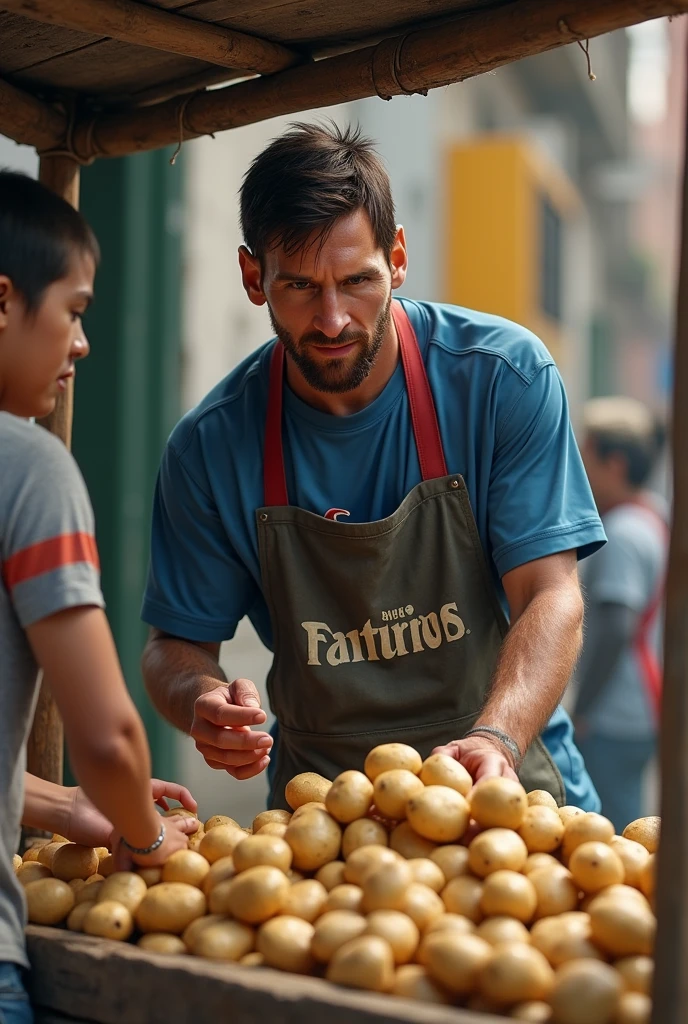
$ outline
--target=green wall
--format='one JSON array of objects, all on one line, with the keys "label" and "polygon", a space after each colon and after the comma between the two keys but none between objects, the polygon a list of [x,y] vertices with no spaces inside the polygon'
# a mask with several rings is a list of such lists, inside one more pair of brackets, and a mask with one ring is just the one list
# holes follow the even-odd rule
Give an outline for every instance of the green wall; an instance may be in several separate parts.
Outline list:
[{"label": "green wall", "polygon": [[96,300],[85,321],[92,354],[78,369],[76,382],[73,451],[83,471],[94,505],[107,611],[129,687],[148,729],[156,776],[175,777],[174,732],[154,711],[144,691],[139,664],[147,629],[138,618],[148,563],[150,516],[155,478],[164,443],[180,412],[181,314],[181,219],[183,184],[183,159],[169,166],[170,151],[165,150],[114,160],[100,160],[82,172],[81,208],[98,236],[103,257],[96,279]]}]

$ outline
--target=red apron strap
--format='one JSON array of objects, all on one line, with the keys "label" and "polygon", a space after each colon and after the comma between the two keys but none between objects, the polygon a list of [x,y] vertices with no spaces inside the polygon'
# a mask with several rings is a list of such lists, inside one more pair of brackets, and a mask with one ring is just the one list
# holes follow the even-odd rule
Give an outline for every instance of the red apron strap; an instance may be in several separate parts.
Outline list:
[{"label": "red apron strap", "polygon": [[[655,592],[641,616],[634,641],[634,647],[649,700],[658,723],[660,719],[662,690],[662,669],[651,641],[650,630],[663,604],[666,580],[663,572]],[[667,524],[659,513],[646,502],[639,500],[631,503],[647,512],[649,518],[655,522],[664,541],[668,540],[669,530]]]},{"label": "red apron strap", "polygon": [[392,305],[392,312],[399,339],[413,428],[416,442],[422,478],[424,480],[442,478],[448,474],[435,406],[423,360],[413,327],[402,305],[395,301]]},{"label": "red apron strap", "polygon": [[[398,336],[413,428],[423,480],[436,479],[448,475],[435,407],[425,368],[413,326],[401,304],[395,301],[392,305],[392,313]],[[265,507],[289,505],[284,464],[282,436],[282,395],[284,368],[284,348],[278,340],[274,346],[270,362],[269,385],[264,448],[264,497]]]}]

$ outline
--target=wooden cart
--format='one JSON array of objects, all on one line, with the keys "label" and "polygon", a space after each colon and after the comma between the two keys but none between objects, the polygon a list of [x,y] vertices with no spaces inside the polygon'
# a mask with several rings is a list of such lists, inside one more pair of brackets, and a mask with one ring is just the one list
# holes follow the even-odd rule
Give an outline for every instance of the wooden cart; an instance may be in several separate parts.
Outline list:
[{"label": "wooden cart", "polygon": [[[376,3],[337,3],[330,0],[49,0],[0,0],[0,133],[39,151],[41,181],[77,205],[80,168],[96,159],[161,147],[276,116],[377,95],[384,99],[448,85],[564,44],[575,43],[652,18],[688,12],[688,0],[380,0]],[[346,992],[318,980],[160,956],[82,936],[32,927],[27,931],[39,1020],[139,1024],[229,1017],[237,1024],[269,1016],[273,1024],[349,1021],[488,1022],[499,1018]],[[684,188],[683,225],[676,335],[673,437],[674,465],[674,513],[667,594],[665,678],[661,745],[663,837],[658,868],[658,934],[653,1024],[684,1024],[688,1010],[688,543],[688,176]],[[29,749],[30,770],[55,782],[62,779],[62,728],[48,692],[42,691]],[[44,425],[70,444],[73,393],[68,390]]]}]

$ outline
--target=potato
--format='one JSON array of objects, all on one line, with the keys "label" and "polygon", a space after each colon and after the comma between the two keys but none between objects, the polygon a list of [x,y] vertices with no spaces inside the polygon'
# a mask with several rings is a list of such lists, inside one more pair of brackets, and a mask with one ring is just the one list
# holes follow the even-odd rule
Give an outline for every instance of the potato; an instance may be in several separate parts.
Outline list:
[{"label": "potato", "polygon": [[452,930],[465,934],[474,934],[477,930],[475,924],[466,917],[455,913],[445,912],[430,922],[425,929],[423,935],[426,936],[438,931]]},{"label": "potato", "polygon": [[360,818],[346,826],[342,838],[342,855],[346,860],[354,850],[364,846],[373,845],[387,846],[389,842],[389,834],[384,826],[371,818]]},{"label": "potato", "polygon": [[613,966],[621,976],[626,990],[632,992],[637,992],[651,996],[654,971],[654,962],[650,956],[629,956],[616,961]]},{"label": "potato", "polygon": [[287,831],[288,825],[284,823],[274,822],[268,822],[267,824],[261,827],[255,835],[269,835],[276,836],[283,839]]},{"label": "potato", "polygon": [[291,848],[285,840],[276,836],[264,835],[253,835],[245,838],[235,849],[232,856],[237,873],[241,873],[248,868],[263,864],[275,866],[286,874],[290,869],[293,856]]},{"label": "potato", "polygon": [[389,864],[383,864],[366,873],[361,884],[363,895],[361,907],[364,913],[370,913],[376,910],[388,909],[399,910],[403,907],[406,893],[413,880],[412,872],[407,862],[400,858]]},{"label": "potato", "polygon": [[611,822],[603,816],[594,812],[586,812],[585,814],[574,817],[566,824],[562,841],[562,852],[565,862],[569,859],[576,848],[586,842],[596,841],[608,844],[614,834],[614,828]]},{"label": "potato", "polygon": [[641,872],[640,879],[640,888],[642,892],[648,900],[653,900],[655,893],[655,874],[656,870],[655,863],[655,854],[651,854]]},{"label": "potato", "polygon": [[446,884],[446,878],[439,865],[429,858],[422,857],[409,859],[407,863],[412,872],[414,882],[418,882],[426,885],[438,893],[442,891]]},{"label": "potato", "polygon": [[620,997],[615,1019],[615,1024],[650,1024],[652,1008],[652,1000],[648,995],[635,992],[623,992]]},{"label": "potato", "polygon": [[314,930],[313,925],[299,917],[284,915],[268,921],[261,926],[258,932],[256,942],[257,951],[263,955],[265,964],[271,967],[302,974],[310,973],[316,964],[310,948]]},{"label": "potato", "polygon": [[361,885],[366,873],[383,864],[391,864],[397,862],[401,859],[397,853],[383,846],[373,844],[356,849],[347,859],[344,871],[344,877],[347,882],[352,884]]},{"label": "potato", "polygon": [[366,934],[379,936],[388,942],[393,954],[395,965],[399,966],[412,960],[417,950],[420,939],[420,933],[418,927],[406,914],[393,910],[377,910],[368,915]]},{"label": "potato", "polygon": [[600,842],[587,842],[576,847],[570,858],[569,869],[574,880],[579,887],[587,893],[597,892],[610,885],[623,883],[624,877],[624,868],[622,860],[608,844]]},{"label": "potato", "polygon": [[469,821],[469,806],[467,800],[457,791],[448,787],[438,785],[425,787],[416,795],[411,795],[406,806],[406,816],[413,829],[423,837],[437,843],[454,842],[463,836]]},{"label": "potato", "polygon": [[146,868],[137,866],[136,871],[146,884],[148,888],[159,883],[162,879],[162,867],[152,867]]},{"label": "potato", "polygon": [[210,907],[213,912],[226,912],[246,924],[259,924],[280,912],[286,900],[290,887],[289,881],[281,870],[271,865],[259,865],[248,869],[230,881],[221,883],[212,890],[210,896]]},{"label": "potato", "polygon": [[603,955],[591,941],[591,932],[589,914],[573,912],[551,917],[546,917],[535,923],[531,931],[531,942],[547,959],[554,968],[572,960],[588,958],[597,959],[604,959]]},{"label": "potato", "polygon": [[422,765],[419,777],[425,786],[443,786],[451,788],[459,792],[462,796],[466,797],[472,788],[473,782],[471,775],[459,761],[445,754],[434,754],[425,759]]},{"label": "potato", "polygon": [[540,951],[528,943],[515,943],[508,946],[495,947],[492,958],[483,967],[480,973],[479,984],[480,990],[483,995],[499,1004],[506,1005],[533,1000],[543,1001],[547,999],[554,985],[555,975],[549,963]]},{"label": "potato", "polygon": [[340,852],[342,836],[340,826],[328,813],[320,810],[303,815],[290,823],[283,839],[291,848],[293,855],[293,866],[300,871],[315,871],[325,864],[338,858]]},{"label": "potato", "polygon": [[225,914],[215,914],[211,913],[195,919],[185,928],[181,936],[183,942],[189,952],[193,952],[193,947],[196,939],[204,929],[214,924],[227,921]]},{"label": "potato", "polygon": [[564,823],[566,825],[572,818],[583,815],[587,812],[580,808],[572,805],[566,805],[558,808],[558,812],[561,819]]},{"label": "potato", "polygon": [[103,858],[99,861],[98,872],[106,878],[115,872],[115,860],[113,855],[110,853],[107,857]]},{"label": "potato", "polygon": [[216,860],[210,867],[208,872],[203,879],[202,888],[205,895],[209,897],[210,893],[215,886],[221,882],[234,878],[237,873],[235,868],[233,856],[230,855]]},{"label": "potato", "polygon": [[321,883],[314,879],[306,879],[292,885],[281,911],[283,915],[300,918],[311,923],[323,912],[328,900],[328,892]]},{"label": "potato", "polygon": [[434,1003],[445,1004],[449,1002],[448,997],[444,991],[432,981],[425,968],[417,964],[405,964],[398,968],[395,974],[391,994],[405,998],[427,1003]]},{"label": "potato", "polygon": [[48,845],[48,841],[46,841],[41,843],[41,845],[34,845],[25,851],[22,857],[22,862],[25,863],[39,862],[38,859],[40,851],[44,845]]},{"label": "potato", "polygon": [[131,911],[121,903],[114,900],[106,900],[106,901],[94,903],[84,918],[82,925],[82,929],[85,934],[114,940],[125,941],[130,937],[134,929],[134,921]]},{"label": "potato", "polygon": [[87,902],[77,903],[70,912],[67,918],[66,925],[68,930],[76,932],[82,932],[84,919],[91,908],[95,905],[95,901],[92,900]]},{"label": "potato", "polygon": [[246,839],[246,833],[235,824],[218,824],[206,832],[199,846],[198,852],[211,864],[220,859],[233,854],[235,848]]},{"label": "potato", "polygon": [[525,943],[530,943],[530,934],[522,922],[512,917],[506,916],[495,916],[482,921],[475,930],[476,935],[494,946],[502,944]]},{"label": "potato", "polygon": [[444,916],[445,910],[443,902],[439,895],[432,889],[425,884],[413,882],[407,889],[402,907],[403,912],[412,919],[423,934],[429,926],[439,917]]},{"label": "potato", "polygon": [[656,929],[656,920],[653,913],[635,901],[601,897],[593,902],[589,908],[592,937],[595,943],[609,955],[617,958],[634,955],[652,955]]},{"label": "potato", "polygon": [[333,888],[329,893],[323,912],[340,909],[361,912],[363,897],[363,892],[362,887],[348,883],[344,883]]},{"label": "potato", "polygon": [[169,955],[186,954],[187,951],[184,942],[178,936],[167,933],[149,933],[142,936],[137,943],[138,947],[150,952]]},{"label": "potato", "polygon": [[399,743],[389,743],[377,746],[370,751],[365,760],[364,770],[369,779],[374,782],[379,775],[386,771],[403,769],[411,772],[416,775],[420,773],[423,763],[419,753],[413,748],[407,745]]},{"label": "potato", "polygon": [[482,912],[486,916],[506,916],[515,918],[524,923],[530,922],[534,915],[538,899],[536,889],[526,876],[510,870],[502,870],[490,874],[484,881],[481,903]]},{"label": "potato", "polygon": [[389,844],[392,849],[406,859],[411,859],[430,856],[437,848],[437,844],[421,836],[416,832],[408,821],[401,821],[392,831],[389,836]]},{"label": "potato", "polygon": [[343,861],[332,861],[320,868],[315,875],[315,879],[322,884],[328,892],[337,886],[344,883],[344,879],[345,865]]},{"label": "potato", "polygon": [[331,959],[337,950],[352,939],[361,935],[365,932],[367,925],[366,919],[360,914],[345,910],[335,910],[324,913],[315,923],[311,946],[311,951],[315,959],[323,963],[329,963]]},{"label": "potato", "polygon": [[75,900],[74,892],[66,882],[51,877],[36,880],[27,884],[24,889],[27,905],[28,920],[32,923],[43,925],[57,925],[67,918],[74,906]]},{"label": "potato", "polygon": [[239,962],[242,966],[253,967],[260,967],[265,966],[265,960],[262,954],[256,951],[254,951],[240,958]]},{"label": "potato", "polygon": [[554,868],[540,868],[532,872],[527,876],[535,888],[537,896],[537,904],[534,916],[536,920],[546,917],[576,910],[578,903],[578,888],[568,870],[561,865]]},{"label": "potato", "polygon": [[369,811],[373,797],[373,785],[366,775],[357,771],[350,770],[342,773],[335,779],[325,797],[325,802],[328,812],[338,821],[344,824],[348,824],[365,816]]},{"label": "potato", "polygon": [[297,775],[288,782],[285,788],[285,798],[290,807],[294,810],[309,802],[324,802],[332,783],[319,774],[311,772],[306,772]]},{"label": "potato", "polygon": [[468,872],[468,851],[467,847],[459,845],[438,846],[433,852],[427,856],[440,867],[447,882]]},{"label": "potato", "polygon": [[137,873],[124,871],[114,873],[103,882],[98,892],[97,902],[106,901],[115,901],[125,906],[134,915],[149,890],[144,880]]},{"label": "potato", "polygon": [[194,955],[209,959],[235,962],[253,950],[255,939],[253,929],[238,921],[225,920],[213,924],[200,930],[194,938],[191,950]]},{"label": "potato", "polygon": [[253,834],[257,833],[261,828],[268,824],[276,823],[288,825],[292,815],[289,811],[278,809],[261,811],[254,819],[252,824]]},{"label": "potato", "polygon": [[455,996],[464,997],[476,990],[480,972],[493,956],[493,947],[476,935],[459,933],[454,931],[434,932],[423,939],[419,952],[420,963],[425,967],[433,980]]},{"label": "potato", "polygon": [[52,871],[54,858],[58,850],[63,846],[69,844],[61,842],[50,842],[39,849],[36,859],[40,863],[48,867]]},{"label": "potato", "polygon": [[210,866],[207,860],[199,853],[186,849],[182,849],[175,852],[169,857],[162,870],[162,882],[182,882],[202,888],[204,880],[210,871]]},{"label": "potato", "polygon": [[31,882],[44,878],[52,877],[50,869],[45,865],[37,861],[22,862],[16,871],[16,876],[19,882],[24,886],[28,885]]},{"label": "potato", "polygon": [[210,817],[204,824],[204,830],[206,833],[219,826],[233,826],[238,829],[242,828],[237,821],[231,817],[224,815],[218,814]]},{"label": "potato", "polygon": [[621,900],[630,900],[639,905],[646,910],[650,909],[650,904],[644,895],[638,890],[624,884],[613,884],[596,893],[588,894],[582,902],[587,905],[580,908],[587,911],[594,901],[610,898]]},{"label": "potato", "polygon": [[551,853],[559,847],[564,834],[565,826],[556,810],[540,805],[527,807],[523,821],[517,831],[526,844],[530,854],[542,852]]},{"label": "potato", "polygon": [[407,815],[407,804],[410,798],[424,791],[425,787],[417,775],[405,769],[392,769],[382,772],[376,776],[374,784],[374,801],[376,809],[386,817],[395,820],[405,819]]},{"label": "potato", "polygon": [[653,854],[657,851],[660,839],[661,822],[661,818],[657,816],[650,816],[637,819],[629,824],[623,831],[622,837],[640,843],[649,853]]},{"label": "potato", "polygon": [[98,902],[104,881],[100,881],[84,885],[79,891],[75,893],[75,906],[79,905],[83,902]]},{"label": "potato", "polygon": [[362,935],[344,944],[334,954],[328,966],[326,976],[328,980],[336,984],[373,991],[384,992],[391,990],[394,982],[394,965],[392,949],[384,939],[373,935]]},{"label": "potato", "polygon": [[534,853],[529,855],[523,868],[522,873],[528,875],[534,871],[542,867],[555,868],[559,868],[562,866],[560,861],[550,854],[542,853]]},{"label": "potato", "polygon": [[595,959],[581,959],[564,964],[556,973],[554,986],[549,998],[555,1024],[608,1024],[612,1021],[621,991],[621,980],[612,967]]},{"label": "potato", "polygon": [[529,1002],[520,1003],[511,1009],[510,1018],[528,1022],[531,1024],[548,1024],[552,1020],[551,1013],[551,1008],[548,1003],[541,1001],[527,1001]]},{"label": "potato", "polygon": [[167,883],[163,882],[147,890],[135,914],[136,924],[141,932],[163,932],[175,934],[181,934],[193,920],[204,915],[206,911],[206,902],[204,894],[194,886],[179,882]]},{"label": "potato", "polygon": [[481,907],[483,888],[483,883],[471,875],[464,875],[451,879],[441,894],[441,898],[448,912],[466,917],[475,924],[479,924],[484,916]]},{"label": "potato", "polygon": [[485,877],[492,872],[503,869],[520,871],[525,864],[528,854],[525,843],[517,833],[505,828],[494,827],[480,833],[472,840],[468,848],[469,852],[468,863],[472,872],[480,877]]},{"label": "potato", "polygon": [[542,790],[533,790],[526,794],[529,807],[536,806],[544,806],[558,813],[559,808],[555,799],[549,792]]},{"label": "potato", "polygon": [[642,872],[651,856],[645,847],[634,841],[618,836],[613,836],[609,843],[611,847],[621,860],[624,868],[624,883],[640,890]]},{"label": "potato", "polygon": [[312,811],[323,811],[328,813],[326,805],[323,801],[308,801],[296,809],[292,815],[290,822],[298,819],[303,814]]},{"label": "potato", "polygon": [[483,828],[495,828],[518,829],[523,822],[528,806],[527,795],[520,783],[503,777],[493,777],[478,781],[471,791],[469,800],[471,817]]}]

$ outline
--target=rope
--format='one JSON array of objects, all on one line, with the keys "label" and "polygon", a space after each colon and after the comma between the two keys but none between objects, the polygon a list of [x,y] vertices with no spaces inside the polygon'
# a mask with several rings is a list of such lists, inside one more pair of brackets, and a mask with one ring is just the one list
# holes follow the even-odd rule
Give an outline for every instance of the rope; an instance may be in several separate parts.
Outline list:
[{"label": "rope", "polygon": [[[191,93],[184,97],[178,106],[177,112],[178,134],[178,142],[175,150],[169,161],[171,167],[175,165],[178,157],[181,152],[184,141],[184,137],[185,127],[188,131],[188,126],[185,125],[185,115],[188,104],[199,95],[204,93],[208,90],[202,89]],[[215,139],[215,134],[211,132],[207,132],[211,139]]]},{"label": "rope", "polygon": [[[66,110],[68,114],[68,123],[66,135],[63,144],[60,146],[36,151],[40,158],[57,157],[67,157],[81,166],[88,166],[92,164],[98,154],[94,151],[88,157],[83,157],[75,150],[73,138],[76,121],[76,104],[71,102]],[[94,116],[89,124],[87,131],[88,148],[90,152],[93,145],[92,132],[96,118]],[[59,105],[65,110],[64,104]]]},{"label": "rope", "polygon": [[587,64],[587,71],[589,80],[593,83],[596,79],[596,76],[593,72],[591,66],[591,60],[589,52],[589,38],[584,41],[578,39],[576,42],[586,56]]},{"label": "rope", "polygon": [[404,86],[399,77],[402,71],[401,62],[401,52],[406,41],[412,33],[408,32],[396,39],[392,38],[383,40],[376,46],[371,63],[371,69],[373,84],[378,96],[385,100],[390,100],[394,94],[412,95],[416,94],[427,95],[428,89],[409,89]]}]

